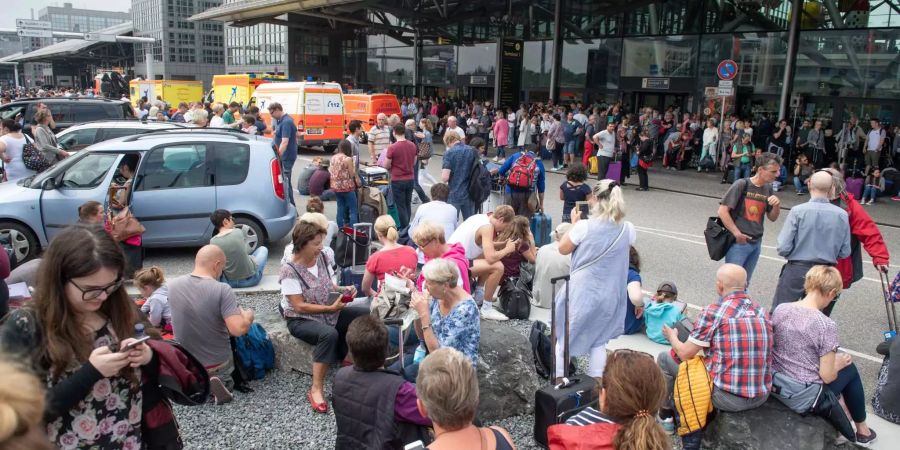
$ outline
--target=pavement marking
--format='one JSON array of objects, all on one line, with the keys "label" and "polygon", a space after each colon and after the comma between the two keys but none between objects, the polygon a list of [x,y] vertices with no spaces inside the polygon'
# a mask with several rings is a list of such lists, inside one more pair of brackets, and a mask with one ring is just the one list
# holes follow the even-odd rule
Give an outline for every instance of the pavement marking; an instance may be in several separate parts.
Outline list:
[{"label": "pavement marking", "polygon": [[[634,227],[639,231],[640,231],[650,234],[686,242],[695,244],[705,246],[705,242],[699,242],[691,240],[652,231],[648,231],[645,227]],[[843,351],[854,356],[868,360],[880,364],[884,360],[874,356],[841,347]],[[760,255],[760,257],[779,262],[785,262],[784,258],[777,258],[765,255]],[[696,310],[702,310],[704,307],[690,303],[685,304],[690,308]],[[861,279],[881,284],[880,280],[870,279],[872,278],[864,277]],[[653,294],[647,291],[642,291],[646,294],[651,295]]]},{"label": "pavement marking", "polygon": [[[705,236],[688,233],[678,232],[647,227],[639,226],[635,225],[634,228],[640,231],[661,233],[678,235],[697,238],[698,239],[705,239]],[[777,250],[777,246],[763,245],[762,244],[762,248]],[[864,260],[861,262],[869,264],[873,264],[872,260]],[[890,264],[889,267],[896,268],[900,268],[900,265]],[[875,280],[869,279],[871,281],[879,281]],[[703,244],[705,246],[705,240]]]}]

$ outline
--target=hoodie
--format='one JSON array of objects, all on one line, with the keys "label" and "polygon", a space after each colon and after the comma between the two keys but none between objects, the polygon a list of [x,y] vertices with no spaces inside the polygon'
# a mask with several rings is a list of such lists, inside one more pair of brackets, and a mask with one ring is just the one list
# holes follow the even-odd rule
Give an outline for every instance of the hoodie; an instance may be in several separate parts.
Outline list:
[{"label": "hoodie", "polygon": [[154,327],[159,327],[164,323],[171,323],[172,319],[172,315],[168,299],[168,289],[165,284],[154,291],[141,307],[141,311],[147,314],[150,322]]},{"label": "hoodie", "polygon": [[[469,261],[466,257],[464,247],[458,243],[450,243],[447,251],[441,255],[441,258],[449,260],[456,264],[459,270],[462,286],[466,292],[472,294],[469,277]],[[416,283],[417,289],[422,290],[424,283],[424,276],[420,273]],[[426,264],[430,259],[426,257]]]}]

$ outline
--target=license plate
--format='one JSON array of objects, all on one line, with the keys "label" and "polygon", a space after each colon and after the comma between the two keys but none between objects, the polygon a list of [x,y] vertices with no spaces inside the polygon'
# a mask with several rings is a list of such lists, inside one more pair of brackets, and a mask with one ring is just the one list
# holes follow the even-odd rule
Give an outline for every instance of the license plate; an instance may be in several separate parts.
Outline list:
[{"label": "license plate", "polygon": [[306,135],[322,135],[324,134],[324,130],[322,129],[307,129],[306,131]]}]

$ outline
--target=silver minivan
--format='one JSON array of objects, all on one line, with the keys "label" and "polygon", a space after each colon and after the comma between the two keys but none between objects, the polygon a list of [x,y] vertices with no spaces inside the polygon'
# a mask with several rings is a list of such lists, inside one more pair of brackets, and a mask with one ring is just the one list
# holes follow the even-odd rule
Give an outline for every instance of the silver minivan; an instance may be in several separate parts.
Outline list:
[{"label": "silver minivan", "polygon": [[192,247],[207,244],[214,230],[208,216],[217,208],[231,211],[238,226],[244,230],[250,251],[268,241],[278,241],[290,232],[298,214],[285,195],[281,165],[269,139],[228,131],[185,128],[159,131],[105,141],[91,146],[60,162],[43,173],[11,183],[0,183],[0,235],[9,235],[18,260],[22,261],[33,258],[63,228],[78,221],[78,207],[91,199],[108,206],[111,183],[123,184],[125,180],[119,168],[125,163],[136,168],[129,200],[132,211],[146,229],[142,239],[144,247]]}]

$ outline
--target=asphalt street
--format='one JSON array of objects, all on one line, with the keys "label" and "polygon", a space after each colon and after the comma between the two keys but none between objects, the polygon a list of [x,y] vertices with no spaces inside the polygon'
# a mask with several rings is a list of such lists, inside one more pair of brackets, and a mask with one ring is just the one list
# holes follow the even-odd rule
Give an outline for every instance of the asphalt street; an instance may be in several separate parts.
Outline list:
[{"label": "asphalt street", "polygon": [[[635,192],[636,175],[624,188],[627,207],[627,220],[633,223],[638,231],[636,246],[642,258],[642,275],[645,292],[652,290],[663,281],[673,281],[677,284],[680,300],[687,302],[694,316],[700,308],[717,300],[714,287],[715,273],[720,263],[709,259],[702,234],[707,218],[715,213],[719,197],[727,187],[719,184],[718,174],[698,174],[692,171],[666,173],[656,166],[650,173],[650,192]],[[853,356],[863,378],[867,394],[871,394],[881,359],[874,350],[886,328],[886,317],[879,278],[868,257],[864,256],[865,277],[843,293],[832,316],[838,324],[842,348]],[[770,306],[783,260],[775,250],[777,235],[787,215],[787,210],[783,210],[777,223],[767,222],[762,254],[750,287],[751,296],[763,306]],[[892,255],[900,255],[900,204],[885,199],[868,209],[876,220]],[[155,265],[162,267],[169,278],[191,272],[195,249],[149,249],[144,266]],[[563,173],[548,173],[545,210],[553,219],[554,226],[559,223],[562,212],[558,186],[566,180]],[[277,274],[284,246],[290,242],[288,237],[276,243],[270,243],[269,261],[264,273],[271,275]],[[809,198],[796,196],[791,187],[778,194],[787,208]],[[313,158],[322,154],[314,150],[302,151],[294,175]],[[440,172],[440,156],[435,156],[427,167],[429,172],[438,179]],[[326,214],[332,219],[336,213],[335,202],[326,202]],[[295,194],[301,212],[305,210],[306,197]],[[900,266],[893,262],[890,273],[896,274]]]}]

